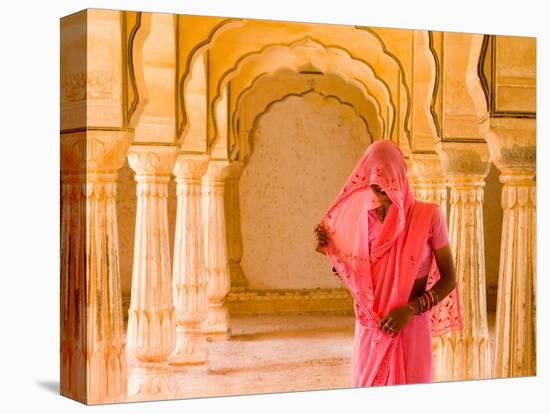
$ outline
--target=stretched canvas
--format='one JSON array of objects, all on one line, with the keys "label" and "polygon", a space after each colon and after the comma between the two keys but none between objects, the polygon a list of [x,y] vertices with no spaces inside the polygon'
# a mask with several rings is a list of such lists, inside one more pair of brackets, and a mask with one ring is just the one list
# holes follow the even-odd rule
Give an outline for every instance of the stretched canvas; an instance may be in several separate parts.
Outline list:
[{"label": "stretched canvas", "polygon": [[432,338],[433,382],[536,376],[536,38],[244,18],[97,9],[87,9],[61,18],[60,129],[61,226],[60,231],[60,394],[86,404],[97,404],[343,388],[352,388],[352,357],[357,309],[353,295],[316,248],[315,229],[365,151],[374,143],[386,139],[396,144],[406,161],[408,182],[416,200],[438,204],[445,217],[454,264],[463,327]]}]

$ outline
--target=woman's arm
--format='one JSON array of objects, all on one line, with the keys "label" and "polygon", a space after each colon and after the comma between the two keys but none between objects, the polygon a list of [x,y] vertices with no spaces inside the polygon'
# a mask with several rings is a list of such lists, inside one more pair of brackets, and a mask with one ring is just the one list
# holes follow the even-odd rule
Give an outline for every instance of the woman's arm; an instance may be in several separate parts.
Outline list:
[{"label": "woman's arm", "polygon": [[[435,292],[440,302],[441,301],[452,292],[456,285],[456,274],[454,261],[449,243],[448,244],[434,251],[438,268],[441,276],[439,280],[434,285],[431,290]],[[418,310],[418,303],[416,298],[412,298],[409,302],[410,305],[414,307],[417,314]]]},{"label": "woman's arm", "polygon": [[[440,278],[434,285],[431,290],[435,292],[440,301],[453,291],[456,285],[456,278],[454,261],[449,244],[446,245],[434,251],[438,268],[440,272]],[[395,335],[408,321],[413,315],[419,313],[419,303],[416,297],[410,300],[406,305],[395,309],[388,313],[380,322],[380,328],[391,335]]]}]

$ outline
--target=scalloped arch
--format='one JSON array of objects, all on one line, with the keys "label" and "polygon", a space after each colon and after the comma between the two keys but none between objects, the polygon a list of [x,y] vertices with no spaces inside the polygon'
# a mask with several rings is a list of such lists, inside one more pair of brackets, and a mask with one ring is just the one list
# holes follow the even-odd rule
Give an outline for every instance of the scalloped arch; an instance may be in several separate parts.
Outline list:
[{"label": "scalloped arch", "polygon": [[[319,77],[314,83],[309,79],[304,79],[299,72],[286,69],[282,69],[273,74],[264,73],[255,78],[253,82],[239,94],[235,108],[231,116],[231,128],[233,137],[237,137],[237,144],[241,159],[246,159],[249,155],[247,151],[249,135],[256,118],[274,101],[280,101],[283,97],[291,95],[300,96],[313,92],[326,97],[333,96],[343,104],[351,106],[354,111],[363,121],[372,140],[380,138],[384,120],[379,115],[375,104],[365,99],[364,92],[355,81],[344,78],[336,73],[329,73]],[[241,121],[239,115],[241,107],[246,107],[246,119],[242,120],[242,128],[237,129],[237,120]],[[249,105],[249,102],[254,102],[254,106]]]},{"label": "scalloped arch", "polygon": [[[288,99],[292,97],[303,97],[309,94],[316,94],[326,99],[335,101],[342,105],[350,107],[358,116],[362,118],[366,125],[366,122],[357,112],[353,105],[349,103],[344,101],[338,96],[321,93],[312,89],[310,89],[299,93],[290,93],[285,95],[278,99],[272,101],[267,105],[263,111],[257,114],[253,121],[252,126],[248,134],[246,142],[252,143],[251,148],[248,152],[251,155],[253,152],[253,136],[260,120],[263,116],[271,111],[271,109],[279,103],[281,103]],[[250,157],[248,156],[243,160],[246,167],[247,162]],[[372,135],[371,138],[372,141]]]},{"label": "scalloped arch", "polygon": [[188,94],[188,87],[192,72],[191,68],[199,57],[206,51],[212,48],[218,38],[226,31],[242,27],[246,22],[241,19],[237,19],[229,18],[216,25],[209,35],[207,39],[197,44],[192,50],[188,57],[181,78],[177,79],[178,84],[177,84],[179,100],[178,102],[182,117],[182,125],[177,125],[177,133],[178,137],[182,136],[188,128],[189,124],[187,121],[187,111],[186,104],[187,100],[185,98]]},{"label": "scalloped arch", "polygon": [[[264,45],[279,42],[290,43],[307,35],[320,41],[328,47],[339,47],[353,57],[366,56],[375,73],[383,80],[395,101],[400,97],[397,107],[397,136],[403,136],[410,138],[408,127],[411,99],[410,92],[402,66],[397,57],[391,53],[377,34],[360,26],[319,24],[315,23],[287,22],[283,24],[277,21],[240,19],[236,26],[229,25],[216,28],[210,36],[213,40],[204,44],[216,61],[227,61],[229,66],[243,55],[260,48]],[[210,87],[218,83],[218,79],[225,70],[220,64],[210,70]],[[401,113],[406,113],[403,119]]]},{"label": "scalloped arch", "polygon": [[299,40],[286,45],[268,45],[259,51],[255,51],[242,56],[233,66],[226,70],[218,82],[216,92],[209,101],[210,108],[209,119],[211,142],[213,146],[218,139],[217,124],[215,117],[216,107],[220,100],[222,91],[232,79],[240,75],[254,79],[258,74],[274,72],[282,68],[294,69],[310,64],[324,72],[329,71],[339,73],[348,78],[357,81],[363,85],[365,96],[371,95],[379,106],[384,124],[390,126],[383,131],[387,138],[391,137],[395,129],[395,104],[392,100],[391,94],[386,84],[378,78],[372,68],[366,62],[352,58],[344,49],[336,47],[328,47],[307,36]]}]

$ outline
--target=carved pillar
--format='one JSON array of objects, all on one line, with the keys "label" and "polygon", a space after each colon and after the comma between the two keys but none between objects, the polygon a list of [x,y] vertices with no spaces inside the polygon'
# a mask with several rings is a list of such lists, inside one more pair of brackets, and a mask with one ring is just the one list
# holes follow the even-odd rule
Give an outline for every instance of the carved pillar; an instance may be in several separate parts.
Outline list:
[{"label": "carved pillar", "polygon": [[173,172],[176,177],[177,187],[177,218],[176,222],[173,273],[173,296],[176,309],[177,337],[176,351],[170,358],[171,364],[188,367],[192,365],[206,367],[207,356],[206,338],[202,332],[201,325],[206,320],[208,307],[207,285],[205,263],[201,198],[201,177],[205,174],[208,164],[208,157],[179,154]]},{"label": "carved pillar", "polygon": [[[437,203],[447,218],[447,188],[445,176],[438,153],[432,154],[414,154],[408,159],[409,181],[416,199],[427,202]],[[432,341],[432,347],[434,366],[434,378],[437,382],[442,379],[446,370],[446,364],[444,363],[443,350],[446,342],[444,337],[435,337]]]},{"label": "carved pillar", "polygon": [[225,183],[230,171],[230,162],[221,160],[214,160],[209,163],[207,173],[202,179],[205,256],[209,303],[207,320],[203,325],[203,330],[212,340],[226,339],[230,337],[230,317],[228,309],[225,303],[225,298],[230,289],[230,275],[227,248],[226,224],[224,202],[224,191]]},{"label": "carved pillar", "polygon": [[122,165],[131,138],[124,132],[87,131],[83,133],[64,134],[61,139],[62,154],[61,167],[61,376],[62,394],[76,398],[86,396],[86,402],[91,404],[125,401],[127,393],[127,373],[119,267],[117,218],[116,211],[116,189],[117,171]]},{"label": "carved pillar", "polygon": [[484,142],[472,143],[453,143],[437,144],[450,188],[450,208],[449,231],[451,248],[454,256],[462,310],[463,328],[461,332],[454,331],[441,337],[439,360],[436,365],[436,380],[450,380],[481,379],[491,377],[491,362],[487,318],[483,218],[483,195],[485,180],[490,168],[488,149]]},{"label": "carved pillar", "polygon": [[491,130],[487,138],[495,164],[501,172],[500,180],[503,185],[502,192],[503,224],[500,257],[498,289],[497,298],[494,373],[496,377],[531,376],[536,375],[536,135],[534,119],[491,118]]},{"label": "carved pillar", "polygon": [[248,283],[246,279],[240,263],[242,258],[243,252],[240,215],[240,206],[239,181],[243,167],[243,161],[236,161],[231,163],[230,168],[226,182],[225,195],[225,210],[227,234],[227,244],[231,284],[231,289],[242,290],[246,288]]},{"label": "carved pillar", "polygon": [[438,204],[446,216],[447,210],[447,192],[446,181],[439,156],[436,153],[432,154],[414,154],[409,161],[409,179],[415,198],[419,200]]},{"label": "carved pillar", "polygon": [[131,374],[129,382],[129,395],[133,397],[146,398],[173,398],[175,390],[175,380],[168,365],[167,357],[174,351],[176,334],[175,313],[172,297],[169,238],[167,210],[168,186],[170,174],[176,160],[176,146],[132,145],[128,154],[129,165],[136,172],[137,190],[137,201],[136,224],[131,300],[129,312],[127,345],[130,353],[137,361],[137,366]]}]

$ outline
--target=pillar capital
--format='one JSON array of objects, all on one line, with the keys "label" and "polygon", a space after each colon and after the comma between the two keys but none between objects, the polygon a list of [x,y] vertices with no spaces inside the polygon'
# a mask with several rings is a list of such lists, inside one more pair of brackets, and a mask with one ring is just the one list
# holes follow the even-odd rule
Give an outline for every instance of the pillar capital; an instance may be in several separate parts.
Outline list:
[{"label": "pillar capital", "polygon": [[131,145],[128,152],[128,160],[130,167],[136,172],[136,180],[145,179],[146,177],[167,176],[168,180],[177,156],[177,147],[172,145],[138,145]]},{"label": "pillar capital", "polygon": [[232,163],[227,160],[210,160],[208,166],[207,171],[204,177],[208,180],[213,181],[224,181],[231,175],[232,171]]},{"label": "pillar capital", "polygon": [[446,205],[447,195],[445,174],[443,170],[438,153],[413,153],[407,162],[409,171],[409,181],[417,199],[424,201],[437,203],[443,210],[446,215]]},{"label": "pillar capital", "polygon": [[433,183],[439,182],[444,183],[445,179],[444,173],[439,155],[436,153],[413,153],[408,160],[408,166],[411,177],[415,180],[429,181]]},{"label": "pillar capital", "polygon": [[487,141],[493,162],[502,173],[507,175],[522,174],[535,174],[536,166],[536,119],[520,118],[491,118],[490,123],[490,129],[484,137]]},{"label": "pillar capital", "polygon": [[61,134],[60,143],[61,168],[62,173],[81,172],[97,172],[116,171],[123,166],[128,148],[133,138],[133,133],[126,131],[106,131],[89,130],[78,132]]},{"label": "pillar capital", "polygon": [[461,176],[478,177],[484,179],[487,175],[491,166],[491,160],[488,145],[484,142],[471,142],[467,143],[459,142],[441,142],[436,145],[436,150],[440,157],[442,166],[448,179]]},{"label": "pillar capital", "polygon": [[209,157],[204,154],[189,154],[181,153],[177,156],[172,173],[176,176],[176,180],[185,180],[200,179],[206,172],[208,167]]}]

